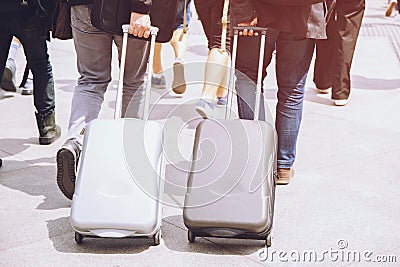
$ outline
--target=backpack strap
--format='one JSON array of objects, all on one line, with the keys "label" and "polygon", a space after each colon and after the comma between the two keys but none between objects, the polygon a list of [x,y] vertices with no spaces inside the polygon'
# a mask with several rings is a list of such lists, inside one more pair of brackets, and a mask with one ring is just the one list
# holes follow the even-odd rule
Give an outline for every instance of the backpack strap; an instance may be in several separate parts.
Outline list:
[{"label": "backpack strap", "polygon": [[186,16],[187,8],[187,1],[189,0],[185,0],[184,3],[184,9],[183,14],[184,12],[183,17],[184,15],[183,22],[183,28],[182,32],[179,37],[178,41],[182,41],[183,38],[186,33],[187,35],[187,14]]},{"label": "backpack strap", "polygon": [[226,51],[226,42],[227,34],[228,18],[229,0],[224,0],[223,12],[221,21],[222,25],[221,44],[221,49],[222,51]]}]

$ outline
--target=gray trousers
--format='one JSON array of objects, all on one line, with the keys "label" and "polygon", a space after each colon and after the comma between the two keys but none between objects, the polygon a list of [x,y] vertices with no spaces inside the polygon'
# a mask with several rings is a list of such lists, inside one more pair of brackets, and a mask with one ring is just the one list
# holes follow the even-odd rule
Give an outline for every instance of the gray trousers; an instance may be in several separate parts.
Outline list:
[{"label": "gray trousers", "polygon": [[[104,98],[104,94],[111,79],[112,44],[115,43],[118,49],[118,55],[120,60],[122,44],[122,36],[108,34],[92,26],[90,16],[90,6],[86,5],[81,5],[77,6],[73,6],[71,12],[71,21],[74,43],[77,56],[77,66],[80,76],[72,98],[70,122],[69,123],[67,139],[74,140],[82,147],[83,137],[80,133],[87,124],[98,117]],[[145,82],[147,78],[146,70],[148,61],[149,49],[148,42],[136,39],[129,39],[128,44],[124,78],[122,112],[122,116],[127,117],[129,112],[129,117],[140,117],[143,110]]]}]

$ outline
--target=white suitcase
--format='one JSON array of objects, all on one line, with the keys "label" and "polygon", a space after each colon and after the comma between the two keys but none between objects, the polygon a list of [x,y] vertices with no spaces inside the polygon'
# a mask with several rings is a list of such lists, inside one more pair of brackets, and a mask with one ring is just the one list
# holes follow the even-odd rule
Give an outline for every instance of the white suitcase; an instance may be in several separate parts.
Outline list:
[{"label": "white suitcase", "polygon": [[[70,221],[75,232],[75,240],[79,244],[85,236],[98,237],[144,237],[153,238],[155,245],[160,244],[162,212],[161,200],[163,192],[163,179],[165,171],[165,165],[163,151],[163,130],[161,124],[157,122],[137,119],[121,119],[120,115],[122,96],[122,88],[128,35],[127,31],[129,27],[125,25],[121,59],[120,78],[117,94],[117,99],[115,119],[97,119],[90,122],[86,128],[82,152],[79,163],[75,191],[72,202]],[[148,77],[151,77],[155,38],[158,30],[152,27]],[[146,89],[146,97],[143,118],[147,118],[149,106],[150,83],[148,79]]]}]

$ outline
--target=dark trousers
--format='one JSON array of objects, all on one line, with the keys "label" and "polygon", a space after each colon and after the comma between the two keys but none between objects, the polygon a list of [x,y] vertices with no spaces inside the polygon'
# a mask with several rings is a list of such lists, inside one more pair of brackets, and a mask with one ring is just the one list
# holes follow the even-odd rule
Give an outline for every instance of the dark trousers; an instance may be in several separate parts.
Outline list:
[{"label": "dark trousers", "polygon": [[34,104],[38,113],[43,114],[53,111],[55,107],[54,84],[51,64],[50,64],[46,41],[47,35],[47,30],[41,26],[37,18],[36,18],[31,10],[26,10],[21,12],[0,13],[0,78],[2,76],[8,55],[9,49],[13,36],[17,37],[23,45],[26,58],[33,75],[34,97]]},{"label": "dark trousers", "polygon": [[346,99],[349,97],[351,88],[350,73],[354,52],[365,8],[365,0],[338,0],[333,13],[327,26],[327,31],[328,39],[324,40],[318,40],[316,43],[316,57],[314,71],[314,82],[319,89],[326,89],[332,87],[332,99],[337,100]]},{"label": "dark trousers", "polygon": [[[208,41],[208,47],[210,50],[214,48],[221,48],[221,42],[222,26],[221,19],[223,14],[223,10],[224,2],[223,0],[203,1],[205,0],[195,0],[194,2],[198,16],[201,22]],[[230,39],[227,35],[226,44],[226,49],[230,52]]]}]

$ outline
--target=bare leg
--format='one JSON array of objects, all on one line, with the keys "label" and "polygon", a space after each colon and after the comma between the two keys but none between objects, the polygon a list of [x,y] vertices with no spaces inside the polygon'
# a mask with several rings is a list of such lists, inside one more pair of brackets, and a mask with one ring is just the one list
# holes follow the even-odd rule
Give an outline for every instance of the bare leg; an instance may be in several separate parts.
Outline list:
[{"label": "bare leg", "polygon": [[158,74],[162,72],[163,70],[162,61],[161,63],[161,58],[162,44],[160,43],[155,43],[154,52],[153,70],[155,74]]},{"label": "bare leg", "polygon": [[181,28],[174,30],[170,43],[174,51],[175,57],[175,59],[179,58],[183,59],[186,51],[188,40],[187,36],[189,35],[187,34],[183,34],[183,29]]},{"label": "bare leg", "polygon": [[170,43],[174,51],[175,57],[175,61],[173,65],[173,69],[174,77],[172,85],[172,90],[178,95],[183,95],[186,90],[186,84],[184,72],[184,55],[186,50],[187,44],[187,34],[184,34],[182,28],[174,30]]},{"label": "bare leg", "polygon": [[[226,76],[228,60],[229,57],[227,52],[213,47],[209,53],[207,60],[205,71],[205,76],[202,94],[201,97],[207,99],[211,100],[215,100],[217,96],[218,89],[226,87]],[[224,90],[220,89],[221,96],[223,91]]]}]

